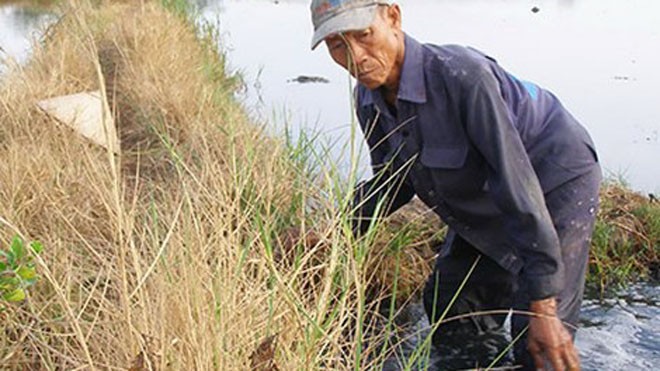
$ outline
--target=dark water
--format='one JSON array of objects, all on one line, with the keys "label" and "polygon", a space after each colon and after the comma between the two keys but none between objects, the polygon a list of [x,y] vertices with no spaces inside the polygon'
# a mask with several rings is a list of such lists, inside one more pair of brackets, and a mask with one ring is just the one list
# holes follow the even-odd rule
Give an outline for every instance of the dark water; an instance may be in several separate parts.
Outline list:
[{"label": "dark water", "polygon": [[[575,338],[584,370],[660,370],[660,286],[648,284],[638,284],[620,292],[616,295],[603,301],[592,299],[585,300],[582,310],[580,328]],[[484,341],[470,347],[467,343],[454,353],[461,355],[448,358],[439,355],[436,349],[432,348],[430,362],[410,365],[413,370],[421,369],[438,370],[459,370],[475,368],[475,359],[469,355],[481,354],[481,367],[486,367],[503,352],[511,341],[510,336],[504,332],[488,338],[489,344]],[[401,370],[407,361],[422,345],[429,332],[430,326],[420,302],[408,305],[400,316],[406,318],[401,321],[403,327],[392,340],[392,344],[401,343],[396,349],[396,354],[391,357],[385,365],[384,370]],[[510,352],[504,355],[498,365],[500,367],[514,365]]]},{"label": "dark water", "polygon": [[[658,94],[660,83],[660,0],[560,0],[549,2],[518,0],[409,0],[401,1],[405,30],[424,42],[469,44],[488,52],[518,76],[535,81],[555,92],[592,133],[606,169],[625,178],[638,190],[660,194],[660,110]],[[286,124],[294,128],[312,128],[341,143],[351,139],[350,89],[348,76],[331,62],[323,46],[313,53],[309,49],[311,31],[307,0],[198,0],[200,19],[220,22],[223,46],[234,68],[242,72],[247,82],[245,102],[255,115],[273,122],[276,131]],[[660,370],[660,286],[642,283],[603,302],[588,299],[583,306],[582,327],[576,335],[584,370]],[[54,16],[13,6],[0,6],[0,57],[24,62],[29,56],[30,41],[37,39],[44,27]],[[398,333],[400,358],[405,359],[420,347],[420,339],[425,339],[429,325],[419,303],[406,307],[403,333]],[[441,369],[446,363],[432,350],[429,364],[412,365],[412,369]],[[469,368],[475,364],[454,359],[452,369]],[[397,370],[403,367],[393,356],[385,369]],[[361,156],[362,169],[366,169],[367,156]],[[359,144],[361,140],[359,133],[353,139]]]}]

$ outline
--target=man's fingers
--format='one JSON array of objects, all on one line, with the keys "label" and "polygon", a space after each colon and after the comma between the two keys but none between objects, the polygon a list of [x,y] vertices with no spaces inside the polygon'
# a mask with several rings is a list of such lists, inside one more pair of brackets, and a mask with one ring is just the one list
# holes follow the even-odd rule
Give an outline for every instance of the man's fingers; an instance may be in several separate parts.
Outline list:
[{"label": "man's fingers", "polygon": [[564,358],[567,369],[571,371],[576,371],[580,370],[580,366],[579,357],[575,348],[572,344],[567,345]]},{"label": "man's fingers", "polygon": [[560,371],[568,370],[575,371],[579,371],[580,367],[579,358],[572,344],[554,348],[548,348],[542,349],[540,345],[531,341],[528,345],[528,350],[533,359],[535,366],[537,370],[545,370],[545,359],[547,358],[551,365],[553,370]]},{"label": "man's fingers", "polygon": [[547,357],[549,360],[552,366],[553,370],[558,371],[564,371],[565,369],[565,365],[563,360],[562,353],[560,353],[558,348],[554,348],[546,352]]},{"label": "man's fingers", "polygon": [[543,370],[544,368],[544,362],[540,347],[536,342],[532,341],[531,340],[528,344],[528,350],[532,357],[534,361],[535,366],[537,370]]},{"label": "man's fingers", "polygon": [[545,369],[544,362],[542,355],[539,353],[532,353],[532,355],[536,369],[539,370],[543,370]]},{"label": "man's fingers", "polygon": [[580,365],[579,358],[578,354],[571,337],[566,331],[563,331],[564,342],[561,347],[562,358],[564,362],[564,366],[569,370],[580,370]]},{"label": "man's fingers", "polygon": [[546,366],[556,371],[575,370],[580,369],[578,356],[571,337],[561,323],[557,318],[539,318],[530,320],[530,332],[527,345],[529,353],[533,359],[537,370],[545,370]]},{"label": "man's fingers", "polygon": [[571,343],[556,348],[546,348],[546,355],[552,366],[553,370],[560,371],[569,370],[573,371],[580,370],[579,359],[575,349]]}]

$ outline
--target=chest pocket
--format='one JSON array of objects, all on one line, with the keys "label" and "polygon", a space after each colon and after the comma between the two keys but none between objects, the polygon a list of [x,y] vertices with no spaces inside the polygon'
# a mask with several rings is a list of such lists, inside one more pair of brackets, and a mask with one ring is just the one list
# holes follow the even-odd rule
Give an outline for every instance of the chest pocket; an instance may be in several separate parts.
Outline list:
[{"label": "chest pocket", "polygon": [[470,155],[468,145],[459,145],[424,147],[421,152],[420,159],[421,164],[428,170],[434,188],[442,194],[449,196],[467,197],[474,194],[482,192],[486,179],[486,174],[481,163],[477,159]]},{"label": "chest pocket", "polygon": [[460,146],[444,147],[426,147],[422,149],[420,160],[423,165],[430,168],[449,169],[459,169],[465,165],[468,149],[466,146],[458,145]]}]

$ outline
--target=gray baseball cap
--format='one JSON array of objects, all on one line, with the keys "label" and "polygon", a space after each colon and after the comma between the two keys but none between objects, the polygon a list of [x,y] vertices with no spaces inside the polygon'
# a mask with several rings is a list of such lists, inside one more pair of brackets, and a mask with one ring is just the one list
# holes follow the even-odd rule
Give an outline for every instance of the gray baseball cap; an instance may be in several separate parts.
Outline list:
[{"label": "gray baseball cap", "polygon": [[334,34],[342,32],[360,30],[368,28],[374,20],[377,12],[378,5],[391,5],[394,1],[380,0],[313,0],[311,4],[312,21],[314,28],[314,33],[311,44],[312,51],[322,41],[328,36]]}]

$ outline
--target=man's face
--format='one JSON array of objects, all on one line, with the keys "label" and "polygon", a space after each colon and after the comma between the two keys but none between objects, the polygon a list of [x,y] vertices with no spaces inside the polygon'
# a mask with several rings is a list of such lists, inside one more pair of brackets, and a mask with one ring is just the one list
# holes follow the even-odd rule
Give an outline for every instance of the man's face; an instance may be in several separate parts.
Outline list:
[{"label": "man's face", "polygon": [[325,40],[329,52],[334,61],[346,69],[361,83],[371,90],[387,85],[393,84],[398,85],[402,59],[402,37],[400,12],[398,6],[394,5],[389,7],[382,7],[371,26],[364,30],[347,32],[329,36]]}]

